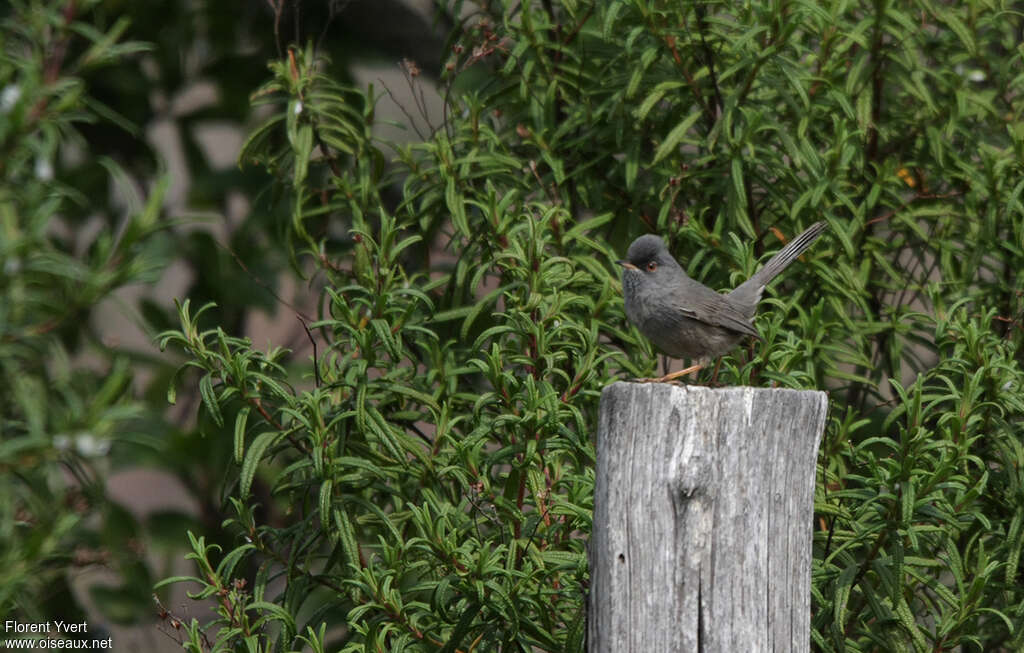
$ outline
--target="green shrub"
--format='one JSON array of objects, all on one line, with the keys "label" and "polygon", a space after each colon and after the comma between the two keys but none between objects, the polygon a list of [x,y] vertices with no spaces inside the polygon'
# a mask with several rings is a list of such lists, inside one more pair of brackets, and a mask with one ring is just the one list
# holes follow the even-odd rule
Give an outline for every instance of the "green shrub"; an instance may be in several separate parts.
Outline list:
[{"label": "green shrub", "polygon": [[[184,278],[192,301],[217,301],[221,326],[236,332],[258,311],[272,312],[288,253],[277,245],[287,226],[269,194],[259,195],[267,180],[261,170],[218,169],[216,153],[203,139],[209,125],[222,131],[249,119],[248,92],[263,79],[265,58],[279,40],[272,29],[256,32],[266,18],[245,0],[199,3],[181,1],[125,3],[112,0],[18,0],[0,3],[0,367],[0,563],[0,615],[25,623],[88,619],[92,635],[119,625],[155,620],[151,586],[180,560],[185,528],[231,540],[217,529],[223,517],[219,483],[232,449],[204,439],[191,418],[191,393],[181,399],[179,409],[167,411],[166,387],[179,361],[130,344],[136,328],[155,334],[178,323],[172,300],[123,287],[154,282],[173,257],[171,280]],[[118,473],[141,469],[175,475],[199,510],[189,514],[165,508],[138,514],[139,504],[108,495],[106,483]],[[339,7],[292,7],[284,8],[282,27],[291,34],[290,19],[320,29]],[[154,133],[181,147],[170,188],[152,152]],[[224,209],[241,192],[251,203],[245,220],[226,227],[204,217]],[[374,37],[361,35],[327,42],[330,54],[364,50]],[[332,73],[344,76],[347,60],[340,55]]]},{"label": "green shrub", "polygon": [[[112,622],[131,621],[146,611],[153,581],[138,550],[139,526],[127,511],[108,500],[104,481],[118,455],[110,451],[138,439],[136,427],[147,409],[131,395],[132,359],[101,340],[90,322],[100,302],[125,285],[153,279],[166,257],[155,231],[160,228],[162,182],[144,199],[137,196],[123,169],[107,157],[83,156],[87,146],[80,129],[118,119],[116,113],[93,97],[85,79],[145,49],[140,44],[123,40],[124,20],[101,28],[84,20],[72,9],[15,0],[0,13],[0,199],[0,614],[25,623],[80,620],[85,614],[70,590],[70,572],[100,565],[115,573],[113,584],[91,587],[91,598]],[[96,2],[81,2],[77,8],[88,17]],[[114,126],[131,129],[124,121]]]},{"label": "green shrub", "polygon": [[236,464],[230,489],[236,545],[226,551],[193,537],[199,595],[219,602],[216,625],[187,624],[189,648],[272,650],[581,650],[587,575],[584,545],[590,528],[594,423],[600,389],[614,379],[653,372],[654,352],[624,321],[613,261],[640,232],[663,233],[692,276],[723,289],[751,274],[763,255],[816,219],[828,220],[830,233],[775,285],[756,324],[764,339],[725,358],[720,382],[829,389],[833,413],[822,448],[815,531],[813,644],[820,650],[1019,650],[1022,640],[1021,358],[1024,250],[1021,14],[998,5],[875,2],[706,4],[637,2],[489,5],[452,34],[445,82],[446,114],[430,137],[389,155],[372,134],[375,97],[324,76],[310,49],[290,51],[254,99],[278,103],[272,119],[254,132],[241,158],[272,171],[292,214],[292,255],[316,267],[320,312],[308,326],[319,353],[302,374],[285,369],[285,350],[258,351],[248,342],[200,320],[195,306],[181,303],[181,329],[163,334],[162,345],[184,348],[196,368],[209,438],[233,438]]}]

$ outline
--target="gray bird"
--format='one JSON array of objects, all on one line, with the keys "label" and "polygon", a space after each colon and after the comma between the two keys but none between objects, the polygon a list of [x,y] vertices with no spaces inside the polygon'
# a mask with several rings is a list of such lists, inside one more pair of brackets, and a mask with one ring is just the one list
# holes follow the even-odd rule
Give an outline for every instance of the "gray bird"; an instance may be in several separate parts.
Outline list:
[{"label": "gray bird", "polygon": [[622,280],[626,316],[650,340],[669,357],[697,359],[696,365],[651,381],[664,382],[698,371],[710,361],[730,351],[746,336],[760,337],[751,323],[765,287],[820,236],[828,225],[818,221],[790,242],[749,279],[728,294],[721,294],[690,278],[669,252],[663,240],[652,233],[639,237],[629,246],[625,260],[615,261],[623,267]]}]

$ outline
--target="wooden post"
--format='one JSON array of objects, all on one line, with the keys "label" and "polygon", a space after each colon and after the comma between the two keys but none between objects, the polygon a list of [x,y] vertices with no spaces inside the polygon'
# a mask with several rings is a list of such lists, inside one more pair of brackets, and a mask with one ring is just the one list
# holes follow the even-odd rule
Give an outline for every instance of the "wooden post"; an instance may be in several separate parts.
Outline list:
[{"label": "wooden post", "polygon": [[771,651],[798,653],[810,650],[810,581],[814,485],[818,445],[826,420],[827,398],[824,392],[741,387],[724,389],[620,382],[606,387],[602,393],[598,434],[594,521],[589,551],[591,580],[588,609],[588,650],[592,653],[725,653]]}]

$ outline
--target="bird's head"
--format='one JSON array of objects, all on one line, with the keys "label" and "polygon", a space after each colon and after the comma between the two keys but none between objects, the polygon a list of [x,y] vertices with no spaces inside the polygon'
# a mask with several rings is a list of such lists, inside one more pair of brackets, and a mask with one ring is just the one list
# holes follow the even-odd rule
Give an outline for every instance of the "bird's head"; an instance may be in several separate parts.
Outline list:
[{"label": "bird's head", "polygon": [[679,265],[669,252],[663,239],[653,234],[648,234],[638,238],[629,246],[625,259],[615,262],[623,267],[623,278],[625,283],[627,279],[633,278],[632,283],[644,283],[641,279],[646,280],[669,279],[677,278],[682,270]]}]

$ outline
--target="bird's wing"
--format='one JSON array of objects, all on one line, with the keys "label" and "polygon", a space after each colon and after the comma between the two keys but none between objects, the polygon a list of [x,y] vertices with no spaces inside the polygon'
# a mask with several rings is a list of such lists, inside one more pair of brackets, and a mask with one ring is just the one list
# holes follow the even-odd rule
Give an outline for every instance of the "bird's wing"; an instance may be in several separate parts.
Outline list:
[{"label": "bird's wing", "polygon": [[680,313],[690,318],[707,324],[724,328],[743,334],[758,337],[759,335],[743,312],[728,296],[716,292],[698,282],[688,279],[687,288],[682,288],[673,293],[672,302]]}]

